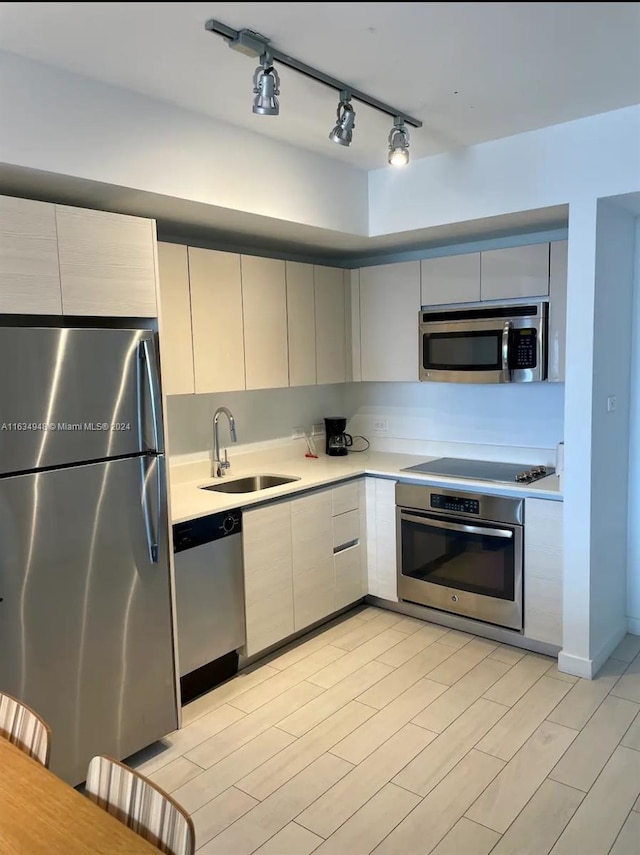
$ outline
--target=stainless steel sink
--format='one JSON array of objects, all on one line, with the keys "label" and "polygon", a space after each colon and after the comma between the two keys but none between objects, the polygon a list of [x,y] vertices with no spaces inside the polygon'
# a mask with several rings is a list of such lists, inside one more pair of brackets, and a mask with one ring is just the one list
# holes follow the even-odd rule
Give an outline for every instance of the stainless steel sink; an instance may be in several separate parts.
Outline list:
[{"label": "stainless steel sink", "polygon": [[259,491],[278,486],[294,482],[301,478],[273,475],[257,475],[227,481],[223,481],[202,487],[200,489],[211,491],[227,493],[247,493]]}]

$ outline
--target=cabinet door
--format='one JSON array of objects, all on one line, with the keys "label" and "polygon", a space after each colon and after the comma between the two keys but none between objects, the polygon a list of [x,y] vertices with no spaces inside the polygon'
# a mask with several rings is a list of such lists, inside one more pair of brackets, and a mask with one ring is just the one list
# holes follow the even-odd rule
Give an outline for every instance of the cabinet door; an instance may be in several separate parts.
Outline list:
[{"label": "cabinet door", "polygon": [[481,253],[481,297],[483,301],[524,297],[545,296],[549,294],[549,243],[542,243],[533,245],[487,251]]},{"label": "cabinet door", "polygon": [[316,385],[316,342],[315,319],[314,274],[312,265],[286,261],[287,323],[288,335],[289,386]]},{"label": "cabinet door", "polygon": [[420,261],[407,262],[364,268],[360,269],[361,376],[363,381],[418,381],[418,316],[420,308]]},{"label": "cabinet door", "polygon": [[568,241],[558,241],[550,243],[549,331],[548,346],[548,379],[553,382],[564,382],[565,378],[566,320],[567,296],[567,263]]},{"label": "cabinet door", "polygon": [[291,502],[283,502],[256,508],[251,508],[243,512],[243,537],[246,627],[247,638],[246,655],[252,656],[283,639],[294,632],[291,520]]},{"label": "cabinet door", "polygon": [[347,606],[362,598],[366,593],[363,582],[363,566],[362,555],[364,548],[361,543],[356,543],[336,553],[334,557],[335,577],[335,608],[339,609]]},{"label": "cabinet door", "polygon": [[391,601],[398,602],[397,589],[396,519],[395,496],[395,481],[377,478],[366,478],[366,515],[368,593]]},{"label": "cabinet door", "polygon": [[294,623],[296,632],[332,613],[335,609],[332,521],[332,504],[331,489],[308,494],[291,502],[294,610]]},{"label": "cabinet door", "polygon": [[60,315],[62,311],[54,205],[40,202],[3,196],[0,200],[0,313],[45,314]]},{"label": "cabinet door", "polygon": [[562,571],[563,553],[562,544],[563,530],[563,502],[526,498],[525,509],[524,603],[525,609],[524,632],[526,637],[556,645],[562,646],[562,593],[563,575]]},{"label": "cabinet door", "polygon": [[161,325],[160,348],[162,364],[162,374],[164,391],[166,395],[195,393],[193,354],[193,346],[187,246],[158,242],[159,277],[161,313]]},{"label": "cabinet door", "polygon": [[240,256],[236,254],[189,247],[188,251],[191,299],[195,385],[195,393],[202,393],[241,390],[245,388],[245,368],[240,261]]},{"label": "cabinet door", "polygon": [[342,269],[314,265],[315,306],[316,320],[316,344],[317,384],[346,383],[346,320],[345,303],[347,296],[344,273]]},{"label": "cabinet door", "polygon": [[480,253],[463,254],[425,259],[421,260],[421,305],[426,306],[480,301]]},{"label": "cabinet door", "polygon": [[288,371],[287,316],[285,273],[285,262],[280,260],[241,255],[246,383],[246,389],[259,389],[284,387],[289,385]]},{"label": "cabinet door", "polygon": [[63,313],[67,315],[137,317],[156,317],[155,224],[153,220],[98,211],[56,205],[56,215]]}]

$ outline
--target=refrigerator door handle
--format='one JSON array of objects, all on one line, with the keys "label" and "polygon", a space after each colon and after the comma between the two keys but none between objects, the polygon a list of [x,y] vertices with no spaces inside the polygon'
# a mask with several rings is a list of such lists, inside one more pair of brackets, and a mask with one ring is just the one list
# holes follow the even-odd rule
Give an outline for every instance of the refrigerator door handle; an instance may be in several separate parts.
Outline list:
[{"label": "refrigerator door handle", "polygon": [[[160,526],[161,500],[160,459],[154,455],[148,454],[140,457],[141,487],[141,503],[148,551],[150,563],[155,564],[159,563],[159,545],[158,541]],[[152,474],[155,474],[156,488],[156,514],[155,527],[152,523],[152,513],[149,498],[149,480]]]},{"label": "refrigerator door handle", "polygon": [[[140,356],[144,364],[151,409],[153,450],[157,452],[161,451],[160,434],[159,407],[160,395],[159,385],[154,354],[150,347],[151,339],[145,338],[140,341]],[[143,414],[143,398],[139,394],[138,403],[138,425],[142,442]]]}]

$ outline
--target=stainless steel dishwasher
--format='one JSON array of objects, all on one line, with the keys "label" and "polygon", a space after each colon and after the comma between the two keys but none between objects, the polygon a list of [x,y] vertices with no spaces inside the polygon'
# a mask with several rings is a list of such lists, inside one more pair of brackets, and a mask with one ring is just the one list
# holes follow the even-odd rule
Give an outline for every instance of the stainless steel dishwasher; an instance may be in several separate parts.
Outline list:
[{"label": "stainless steel dishwasher", "polygon": [[182,702],[186,703],[236,673],[238,669],[238,649],[245,645],[245,634],[242,535],[242,513],[240,508],[173,525],[175,564],[177,625]]}]

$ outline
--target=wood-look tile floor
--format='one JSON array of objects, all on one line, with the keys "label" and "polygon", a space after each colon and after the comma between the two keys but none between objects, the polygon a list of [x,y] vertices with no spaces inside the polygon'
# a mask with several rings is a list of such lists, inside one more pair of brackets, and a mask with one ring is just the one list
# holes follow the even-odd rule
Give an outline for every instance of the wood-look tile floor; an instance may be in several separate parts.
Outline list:
[{"label": "wood-look tile floor", "polygon": [[165,789],[194,817],[199,855],[419,855],[640,855],[640,636],[627,636],[595,681],[580,680],[558,673],[555,660],[371,607],[362,607],[264,660],[185,708],[184,727],[136,757],[133,764]]}]

